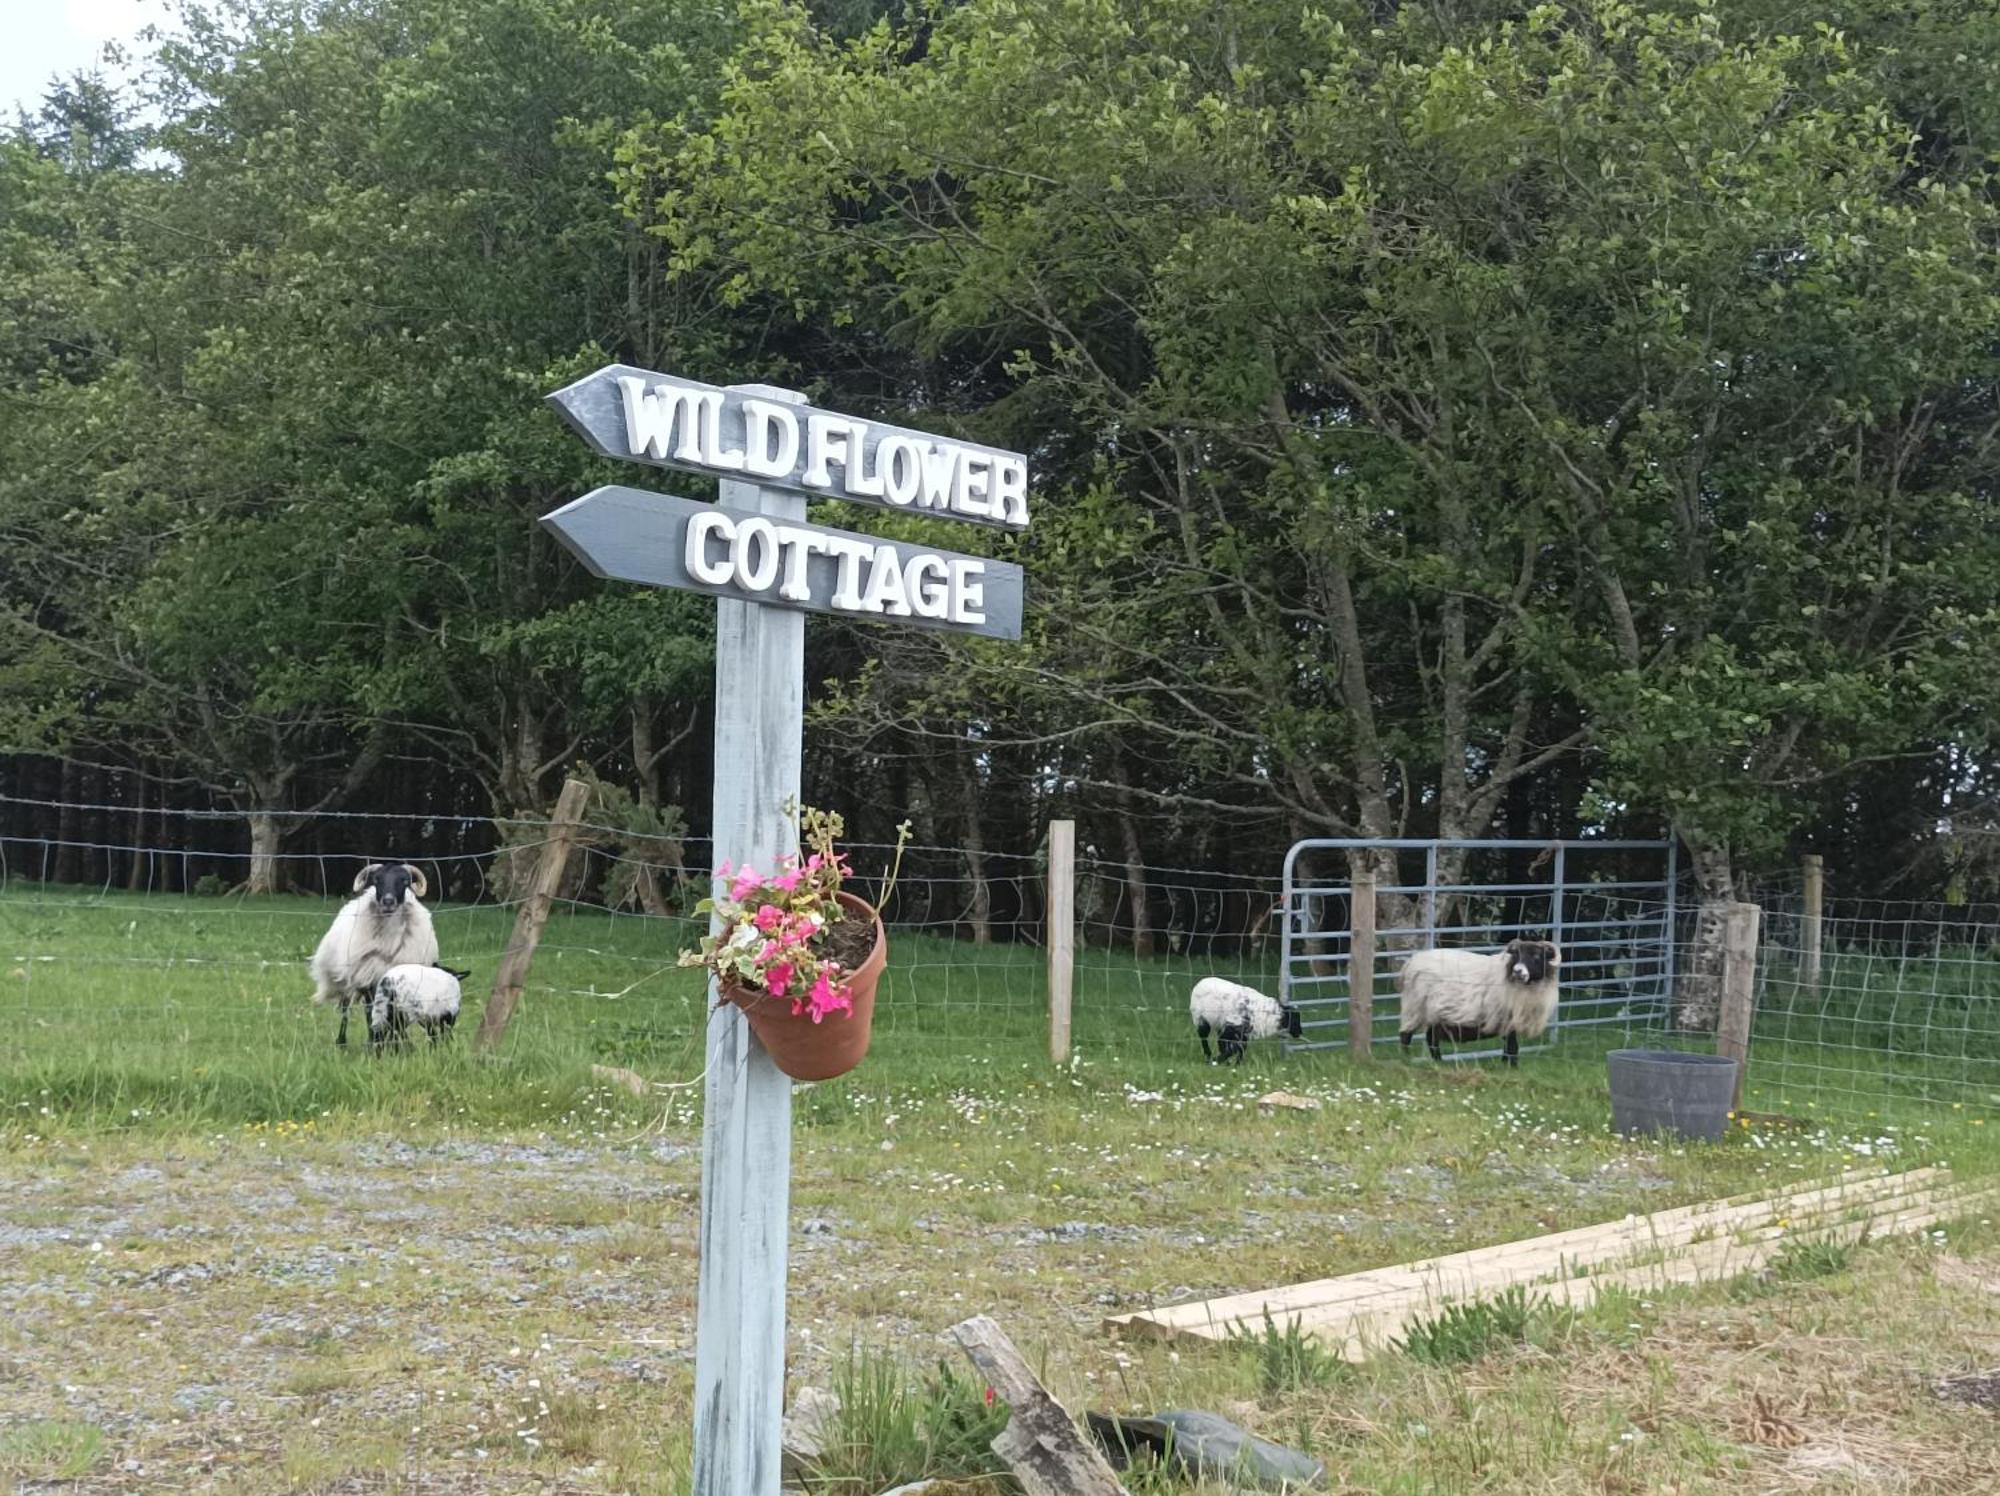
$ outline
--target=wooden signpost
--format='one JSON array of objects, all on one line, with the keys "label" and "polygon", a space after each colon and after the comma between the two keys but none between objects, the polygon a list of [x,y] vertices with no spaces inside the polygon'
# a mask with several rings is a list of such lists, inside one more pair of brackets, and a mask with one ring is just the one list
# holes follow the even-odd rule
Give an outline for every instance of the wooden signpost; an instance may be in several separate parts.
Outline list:
[{"label": "wooden signpost", "polygon": [[[783,806],[799,794],[802,749],[804,613],[825,612],[1007,639],[1020,637],[1024,586],[1019,566],[806,524],[807,496],[833,497],[1018,531],[1028,526],[1027,463],[1021,455],[813,409],[795,392],[759,385],[719,387],[616,364],[552,394],[548,399],[588,444],[603,455],[718,477],[717,506],[621,486],[602,487],[545,516],[542,522],[594,573],[605,578],[705,592],[717,598],[713,851],[716,862],[769,870],[794,846]],[[707,1031],[696,1359],[694,1490],[698,1496],[774,1496],[779,1491],[788,1243],[791,1083],[769,1060],[737,1007],[718,1003],[712,980]]]}]

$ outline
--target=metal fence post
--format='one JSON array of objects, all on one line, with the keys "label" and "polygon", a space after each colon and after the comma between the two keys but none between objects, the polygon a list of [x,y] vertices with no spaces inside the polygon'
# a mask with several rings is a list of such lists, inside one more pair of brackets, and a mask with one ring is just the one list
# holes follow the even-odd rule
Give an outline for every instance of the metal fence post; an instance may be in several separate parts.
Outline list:
[{"label": "metal fence post", "polygon": [[1677,898],[1678,880],[1678,832],[1670,833],[1667,845],[1667,865],[1665,903],[1662,925],[1663,951],[1660,1016],[1663,1023],[1669,1019],[1673,1010],[1677,975],[1677,946],[1678,924]]}]

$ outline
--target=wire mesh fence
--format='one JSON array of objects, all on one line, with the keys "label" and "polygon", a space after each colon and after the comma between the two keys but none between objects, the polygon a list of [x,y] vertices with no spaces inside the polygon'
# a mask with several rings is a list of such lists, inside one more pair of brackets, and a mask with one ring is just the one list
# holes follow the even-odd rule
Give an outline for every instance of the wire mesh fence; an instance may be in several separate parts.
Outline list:
[{"label": "wire mesh fence", "polygon": [[[0,1014],[19,1073],[32,1077],[41,1056],[118,1056],[137,1107],[197,1082],[199,1069],[258,1056],[277,1084],[331,1044],[335,1015],[308,1002],[307,961],[365,860],[411,860],[425,872],[443,962],[472,972],[467,1005],[476,1008],[509,944],[535,855],[553,836],[549,823],[434,816],[343,818],[342,838],[369,853],[277,855],[284,894],[243,895],[250,855],[176,834],[153,840],[52,834],[84,816],[48,814],[49,834],[0,834]],[[1795,1114],[1919,1109],[2000,1113],[2000,906],[1831,901],[1814,921],[1798,880],[1766,890],[1746,1105]],[[701,974],[676,964],[706,927],[693,908],[709,886],[710,849],[699,837],[635,845],[609,827],[586,827],[540,941],[514,1026],[517,1051],[630,1066],[665,1084],[690,1084],[702,1071],[706,992]],[[1050,1039],[1045,855],[918,845],[906,849],[884,912],[894,950],[878,1003],[873,1061],[906,1077],[975,1075],[1045,1063]],[[1186,1008],[1191,986],[1209,975],[1279,992],[1286,899],[1281,868],[1264,877],[1083,856],[1076,861],[1073,1046],[1091,1065],[1200,1063]],[[1559,900],[1504,869],[1494,887],[1452,889],[1413,942],[1491,946],[1513,933],[1562,933],[1567,959],[1553,1056],[1593,1063],[1601,1050],[1634,1043],[1705,1047],[1711,1039],[1673,1027],[1676,985],[1700,965],[1691,889],[1629,889],[1629,870],[1567,885]],[[1308,968],[1330,976],[1322,1021],[1345,1021],[1344,934],[1352,908],[1324,889],[1312,912],[1323,940],[1300,953]],[[1377,961],[1376,1040],[1394,1040],[1394,948]],[[866,896],[879,894],[894,848],[850,847]],[[1286,1054],[1272,1063],[1304,1067],[1344,1063],[1335,1052]]]},{"label": "wire mesh fence", "polygon": [[1979,902],[1830,900],[1815,914],[1796,882],[1760,893],[1764,916],[1749,1074],[1764,1105],[1794,1112],[1809,1103],[1820,1109],[1884,1113],[1891,1109],[2000,1112],[2000,906]]}]

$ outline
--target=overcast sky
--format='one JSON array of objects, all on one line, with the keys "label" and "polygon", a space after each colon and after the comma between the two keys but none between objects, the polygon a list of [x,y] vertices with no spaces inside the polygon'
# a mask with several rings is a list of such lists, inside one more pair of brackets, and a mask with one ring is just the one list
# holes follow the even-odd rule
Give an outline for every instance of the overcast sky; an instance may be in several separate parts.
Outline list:
[{"label": "overcast sky", "polygon": [[165,0],[0,0],[0,12],[5,14],[4,40],[0,40],[0,116],[11,123],[17,106],[32,108],[39,105],[50,77],[93,68],[106,42],[129,43],[146,26],[169,20]]}]

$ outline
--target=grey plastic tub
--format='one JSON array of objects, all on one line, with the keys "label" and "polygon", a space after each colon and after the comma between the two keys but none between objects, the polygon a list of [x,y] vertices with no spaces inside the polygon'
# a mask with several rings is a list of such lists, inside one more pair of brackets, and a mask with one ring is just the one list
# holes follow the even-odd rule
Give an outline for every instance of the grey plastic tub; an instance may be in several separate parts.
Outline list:
[{"label": "grey plastic tub", "polygon": [[1629,1049],[1611,1051],[1607,1057],[1614,1128],[1627,1137],[1660,1131],[1690,1139],[1714,1140],[1724,1133],[1732,1106],[1738,1063],[1732,1058],[1674,1051]]}]

